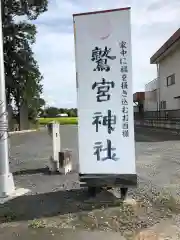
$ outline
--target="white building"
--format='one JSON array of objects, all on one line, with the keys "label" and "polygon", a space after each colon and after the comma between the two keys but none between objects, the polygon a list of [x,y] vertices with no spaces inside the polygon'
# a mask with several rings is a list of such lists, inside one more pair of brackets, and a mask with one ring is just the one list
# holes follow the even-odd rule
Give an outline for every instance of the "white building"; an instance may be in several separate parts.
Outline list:
[{"label": "white building", "polygon": [[[150,64],[157,64],[157,79],[150,83],[146,86],[147,94],[145,95],[151,96],[151,100],[149,104],[145,97],[145,111],[160,111],[162,117],[168,113],[168,116],[175,117],[180,117],[180,27],[150,59]],[[149,95],[149,91],[151,92]]]},{"label": "white building", "polygon": [[145,85],[145,96],[144,111],[158,111],[158,80],[157,78],[153,80],[152,81]]},{"label": "white building", "polygon": [[68,117],[68,114],[66,113],[59,113],[61,114],[57,114],[56,117]]}]

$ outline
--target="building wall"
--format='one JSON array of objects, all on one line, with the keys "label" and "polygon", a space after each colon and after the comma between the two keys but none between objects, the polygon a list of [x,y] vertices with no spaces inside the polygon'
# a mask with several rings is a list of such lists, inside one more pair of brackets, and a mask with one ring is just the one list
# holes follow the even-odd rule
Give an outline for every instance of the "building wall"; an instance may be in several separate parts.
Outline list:
[{"label": "building wall", "polygon": [[157,111],[158,109],[158,79],[155,79],[153,80],[147,84],[145,86],[145,97],[144,110],[145,112],[150,111]]},{"label": "building wall", "polygon": [[[164,59],[160,61],[159,65],[159,69],[160,89],[160,102],[162,101],[166,101],[166,109],[161,109],[164,110],[175,110],[180,109],[180,99],[176,99],[173,97],[177,97],[180,96],[180,43],[173,52],[165,57]],[[173,74],[174,74],[175,74],[175,84],[170,86],[167,86],[167,77]]]},{"label": "building wall", "polygon": [[134,113],[138,113],[139,111],[139,107],[137,106],[133,106],[134,112]]}]

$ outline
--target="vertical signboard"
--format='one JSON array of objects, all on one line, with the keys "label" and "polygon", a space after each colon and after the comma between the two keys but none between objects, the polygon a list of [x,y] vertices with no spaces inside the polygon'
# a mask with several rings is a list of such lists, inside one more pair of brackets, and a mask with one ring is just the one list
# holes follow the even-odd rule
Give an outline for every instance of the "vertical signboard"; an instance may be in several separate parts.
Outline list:
[{"label": "vertical signboard", "polygon": [[79,136],[79,160],[80,174],[95,175],[136,175],[135,160],[134,132],[133,109],[132,79],[131,46],[130,8],[120,9],[80,14],[74,14],[73,16],[76,40],[75,43],[75,55],[78,86],[78,108],[79,124],[78,128]]}]

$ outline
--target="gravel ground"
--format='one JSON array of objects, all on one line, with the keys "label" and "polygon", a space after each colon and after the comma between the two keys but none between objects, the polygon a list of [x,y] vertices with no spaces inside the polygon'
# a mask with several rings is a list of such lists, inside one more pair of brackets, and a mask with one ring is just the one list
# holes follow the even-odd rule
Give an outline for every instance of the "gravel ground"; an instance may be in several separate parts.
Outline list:
[{"label": "gravel ground", "polygon": [[[74,162],[74,172],[66,176],[60,175],[48,175],[45,167],[52,152],[51,139],[44,130],[43,131],[11,136],[11,169],[14,174],[16,186],[32,189],[28,195],[13,200],[1,206],[0,207],[0,237],[5,238],[7,233],[20,231],[17,234],[24,236],[25,229],[29,229],[26,233],[31,235],[32,228],[37,235],[40,231],[43,240],[47,233],[46,229],[58,231],[64,229],[74,230],[78,232],[83,230],[116,232],[128,239],[134,239],[134,236],[141,232],[155,236],[155,234],[163,234],[172,237],[168,239],[180,239],[178,229],[180,222],[180,213],[179,194],[180,186],[179,182],[180,172],[179,158],[180,154],[180,136],[169,131],[138,127],[135,131],[137,163],[137,170],[139,178],[139,185],[137,189],[130,189],[129,196],[135,200],[132,204],[123,203],[117,198],[109,192],[103,191],[97,195],[96,199],[89,199],[85,189],[79,189],[77,170],[78,163]],[[69,143],[70,148],[75,144],[77,144],[75,136],[75,128],[73,131],[65,127],[62,131],[64,138],[64,148]]]}]

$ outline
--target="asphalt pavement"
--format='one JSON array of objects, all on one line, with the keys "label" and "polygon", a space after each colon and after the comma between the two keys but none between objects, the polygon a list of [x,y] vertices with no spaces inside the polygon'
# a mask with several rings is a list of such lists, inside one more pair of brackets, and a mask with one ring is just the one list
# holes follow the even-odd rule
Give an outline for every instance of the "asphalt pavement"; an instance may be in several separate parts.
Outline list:
[{"label": "asphalt pavement", "polygon": [[[16,235],[20,237],[32,239],[32,234],[37,235],[37,239],[45,239],[48,235],[55,228],[59,235],[61,230],[66,228],[71,229],[75,229],[78,234],[85,230],[118,232],[121,236],[132,235],[144,229],[155,228],[157,231],[157,224],[163,220],[163,231],[168,228],[175,227],[180,223],[180,207],[179,201],[180,183],[179,185],[180,171],[179,159],[180,153],[180,135],[169,130],[136,127],[135,132],[137,164],[137,169],[139,180],[139,185],[137,189],[130,189],[129,195],[135,199],[138,204],[138,209],[131,208],[123,206],[115,196],[106,191],[101,192],[95,199],[89,199],[85,189],[80,189],[78,181],[78,156],[77,151],[74,165],[74,169],[72,173],[67,175],[48,175],[47,166],[49,158],[52,154],[52,141],[46,130],[10,136],[10,166],[13,173],[16,186],[31,189],[30,193],[0,206],[0,238],[16,239]],[[74,133],[67,125],[62,130],[64,148],[68,143],[68,147],[73,148],[73,145],[78,143]],[[115,224],[113,219],[116,219]]]}]

